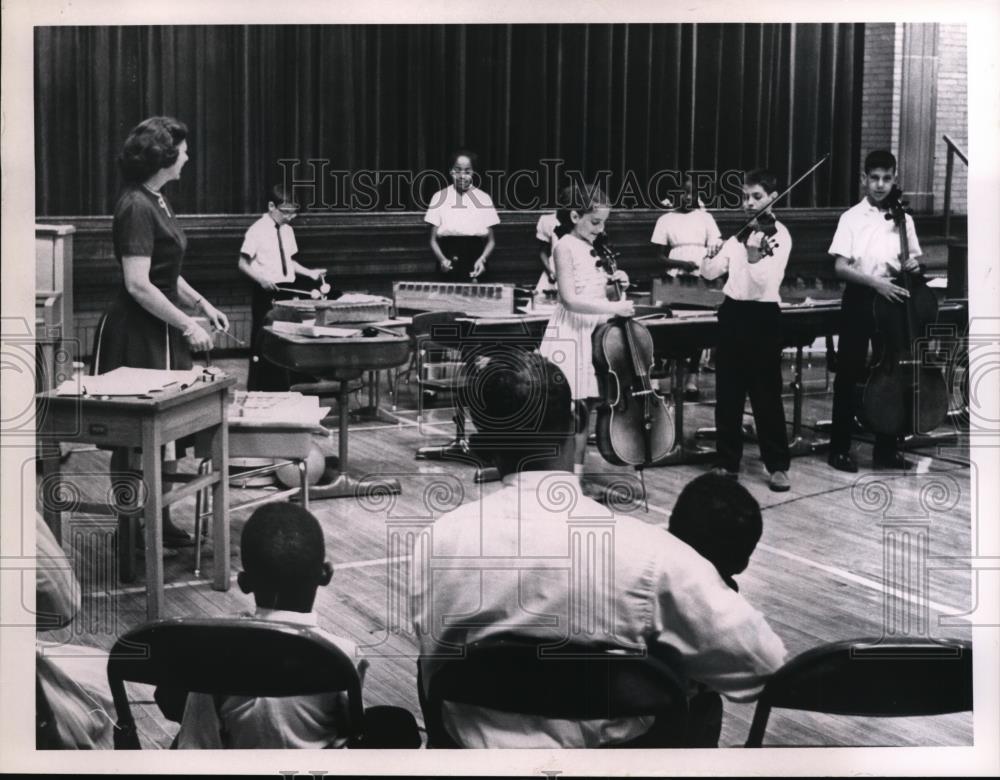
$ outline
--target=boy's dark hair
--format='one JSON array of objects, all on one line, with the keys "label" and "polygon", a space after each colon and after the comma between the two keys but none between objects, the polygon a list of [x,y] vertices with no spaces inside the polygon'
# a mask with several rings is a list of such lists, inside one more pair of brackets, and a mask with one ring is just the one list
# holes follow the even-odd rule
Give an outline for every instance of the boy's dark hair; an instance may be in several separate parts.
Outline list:
[{"label": "boy's dark hair", "polygon": [[276,207],[284,205],[289,205],[299,209],[299,205],[294,199],[293,192],[283,184],[277,184],[267,188],[266,198],[265,202],[272,202]]},{"label": "boy's dark hair", "polygon": [[684,487],[677,499],[669,519],[669,531],[693,548],[714,565],[727,584],[736,589],[732,576],[744,570],[762,534],[762,518],[758,502],[743,486],[729,477],[708,473],[695,478]]},{"label": "boy's dark hair", "polygon": [[757,168],[746,172],[744,175],[744,182],[747,187],[758,185],[768,194],[778,191],[778,180],[776,175],[768,169],[762,168]]},{"label": "boy's dark hair", "polygon": [[315,592],[325,559],[325,544],[322,530],[318,521],[309,511],[295,504],[284,502],[263,505],[254,511],[243,529],[240,543],[242,567],[251,578],[256,590],[261,588],[280,593],[300,593],[311,588]]},{"label": "boy's dark hair", "polygon": [[864,172],[867,174],[877,168],[895,171],[897,167],[897,162],[896,158],[892,152],[887,150],[872,150],[866,157],[864,163]]},{"label": "boy's dark hair", "polygon": [[463,156],[467,157],[473,170],[477,170],[478,156],[475,152],[467,149],[457,149],[451,153],[448,159],[448,172],[456,165],[458,159]]},{"label": "boy's dark hair", "polygon": [[118,159],[118,164],[123,177],[129,184],[141,184],[163,168],[168,168],[177,161],[179,154],[177,147],[185,140],[188,132],[186,125],[173,117],[155,116],[145,120],[130,131]]},{"label": "boy's dark hair", "polygon": [[491,350],[489,358],[472,369],[468,382],[469,394],[466,403],[477,432],[475,436],[476,449],[491,455],[499,470],[504,474],[516,471],[532,456],[551,457],[556,449],[575,431],[575,415],[570,388],[563,372],[548,359],[515,346],[510,346],[499,350]]},{"label": "boy's dark hair", "polygon": [[561,237],[572,231],[573,225],[570,212],[575,211],[581,216],[601,207],[609,206],[609,199],[597,184],[584,184],[577,182],[564,187],[560,194],[559,204],[556,212],[559,223],[556,229],[557,235]]}]

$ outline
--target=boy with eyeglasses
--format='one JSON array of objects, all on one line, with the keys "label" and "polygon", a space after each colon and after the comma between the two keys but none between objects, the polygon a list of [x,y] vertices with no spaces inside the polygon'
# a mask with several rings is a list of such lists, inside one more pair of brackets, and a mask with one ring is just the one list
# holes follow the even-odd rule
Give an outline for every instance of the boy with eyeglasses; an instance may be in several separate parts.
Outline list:
[{"label": "boy with eyeglasses", "polygon": [[246,232],[238,262],[239,270],[254,282],[251,305],[251,354],[247,385],[248,390],[281,392],[289,389],[289,379],[287,370],[268,363],[260,354],[260,338],[265,319],[274,301],[295,297],[295,293],[282,290],[279,286],[299,288],[296,279],[297,275],[316,281],[326,273],[326,269],[308,269],[294,259],[298,249],[291,223],[298,215],[299,207],[283,185],[275,185],[267,191],[267,210]]}]

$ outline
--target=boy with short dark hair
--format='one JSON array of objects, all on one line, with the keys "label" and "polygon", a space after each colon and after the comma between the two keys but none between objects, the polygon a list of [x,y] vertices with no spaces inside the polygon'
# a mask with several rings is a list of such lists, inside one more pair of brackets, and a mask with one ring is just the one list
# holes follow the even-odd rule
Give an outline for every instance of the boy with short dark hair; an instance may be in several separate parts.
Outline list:
[{"label": "boy with short dark hair", "polygon": [[[325,558],[325,546],[322,529],[314,516],[302,507],[291,503],[273,503],[259,507],[245,524],[240,543],[243,568],[237,579],[241,592],[254,595],[256,607],[253,618],[313,627],[319,632],[317,616],[313,609],[317,589],[330,583],[333,573],[332,565]],[[341,747],[347,740],[342,736],[347,716],[347,701],[345,692],[277,698],[229,696],[217,703],[211,694],[188,693],[177,744],[179,748],[312,748]],[[355,643],[346,639],[324,634],[352,659],[359,654]],[[357,664],[363,681],[367,660]]]},{"label": "boy with short dark hair", "polygon": [[[833,415],[829,463],[833,468],[852,473],[858,470],[857,462],[850,452],[853,425],[856,412],[855,387],[866,375],[869,344],[875,334],[873,304],[876,294],[894,303],[902,303],[909,293],[893,281],[900,271],[915,271],[920,269],[916,259],[921,253],[912,218],[905,216],[909,253],[909,258],[902,258],[899,232],[885,205],[886,199],[896,182],[897,164],[895,156],[887,150],[876,150],[867,155],[861,179],[866,197],[842,215],[828,251],[835,259],[835,274],[846,282],[843,295],[834,387]],[[873,458],[875,468],[904,469],[911,465],[898,451],[897,437],[890,435],[876,435]]]},{"label": "boy with short dark hair", "polygon": [[238,262],[239,270],[254,282],[251,304],[251,355],[247,385],[247,390],[287,392],[289,385],[288,372],[267,362],[260,354],[260,333],[274,300],[293,298],[295,294],[279,290],[279,284],[297,288],[296,276],[301,275],[315,281],[326,273],[326,269],[308,269],[294,259],[298,249],[291,223],[298,215],[299,206],[283,185],[275,185],[267,191],[267,210],[246,232]]},{"label": "boy with short dark hair", "polygon": [[[701,274],[705,279],[714,279],[728,272],[728,279],[723,289],[725,299],[718,312],[719,341],[716,353],[716,471],[733,478],[738,476],[743,446],[743,416],[746,397],[750,398],[762,460],[769,475],[769,488],[780,493],[790,489],[788,474],[790,458],[782,397],[780,288],[792,245],[791,237],[783,224],[775,220],[771,237],[758,228],[751,227],[744,242],[737,236],[729,238],[716,255],[703,259]],[[778,193],[777,179],[772,172],[757,168],[744,174],[743,209],[747,216],[763,216]]]}]

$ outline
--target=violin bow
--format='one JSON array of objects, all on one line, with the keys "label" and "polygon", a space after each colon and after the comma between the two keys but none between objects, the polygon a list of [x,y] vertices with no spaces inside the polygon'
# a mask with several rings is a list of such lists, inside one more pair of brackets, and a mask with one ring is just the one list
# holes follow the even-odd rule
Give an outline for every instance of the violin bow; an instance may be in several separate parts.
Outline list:
[{"label": "violin bow", "polygon": [[786,196],[797,186],[814,172],[821,165],[828,160],[831,154],[828,152],[813,165],[782,192],[771,201],[766,208],[760,212],[756,213],[739,228],[733,235],[739,235],[743,230],[749,226],[764,213],[770,211],[776,203]]}]

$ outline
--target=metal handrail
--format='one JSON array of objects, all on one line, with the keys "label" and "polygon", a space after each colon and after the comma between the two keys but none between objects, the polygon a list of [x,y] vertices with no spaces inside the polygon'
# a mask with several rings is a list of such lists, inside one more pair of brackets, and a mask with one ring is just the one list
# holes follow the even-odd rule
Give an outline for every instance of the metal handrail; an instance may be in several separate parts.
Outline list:
[{"label": "metal handrail", "polygon": [[953,175],[954,157],[957,155],[968,168],[968,157],[947,134],[943,134],[943,139],[947,147],[946,172],[944,198],[944,233],[947,240],[950,240],[951,235],[950,231],[951,213],[951,188]]}]

